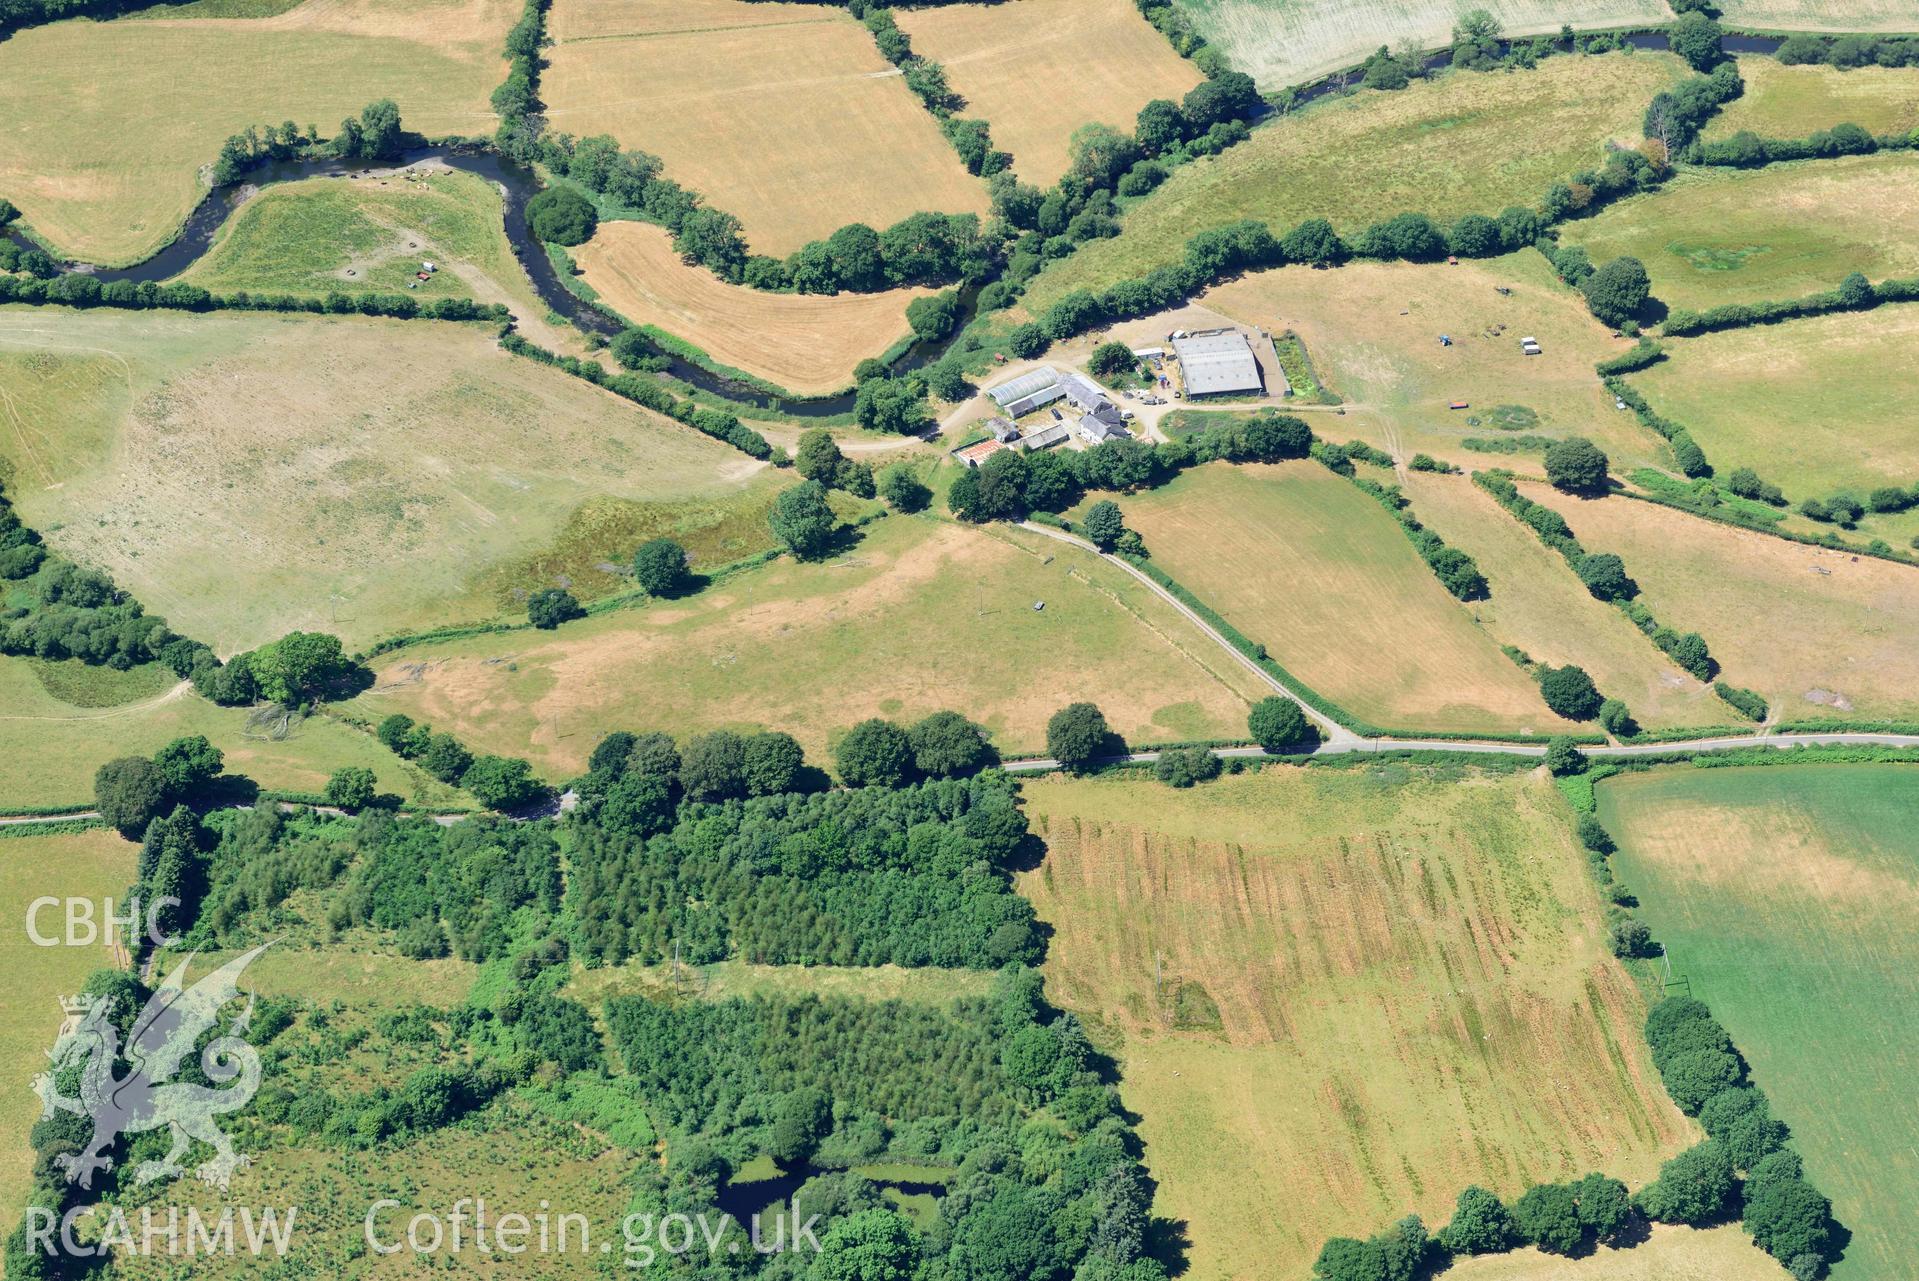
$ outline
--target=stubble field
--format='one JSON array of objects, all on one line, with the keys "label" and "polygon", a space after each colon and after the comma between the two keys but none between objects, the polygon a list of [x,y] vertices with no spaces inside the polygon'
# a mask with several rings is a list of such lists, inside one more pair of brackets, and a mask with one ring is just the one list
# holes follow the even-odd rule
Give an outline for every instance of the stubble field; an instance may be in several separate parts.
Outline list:
[{"label": "stubble field", "polygon": [[799,394],[829,394],[852,385],[854,367],[863,359],[877,356],[910,331],[904,312],[910,300],[934,292],[929,289],[903,289],[867,294],[816,295],[776,293],[728,284],[704,268],[683,263],[664,228],[633,221],[602,222],[594,238],[571,252],[585,279],[607,305],[634,324],[656,326],[706,352],[713,359]]},{"label": "stubble field", "polygon": [[1726,1026],[1806,1161],[1808,1178],[1833,1200],[1835,1215],[1854,1235],[1834,1281],[1880,1281],[1908,1275],[1919,1241],[1909,1210],[1919,1167],[1919,1112],[1907,1083],[1919,1058],[1919,982],[1915,982],[1915,924],[1919,922],[1919,865],[1911,835],[1919,818],[1919,780],[1911,766],[1861,765],[1665,771],[1610,779],[1599,788],[1600,813],[1622,845],[1615,864],[1642,899],[1641,914],[1670,951],[1672,966]]},{"label": "stubble field", "polygon": [[740,219],[752,250],[781,256],[850,222],[882,228],[914,212],[986,213],[986,185],[968,174],[928,113],[857,21],[836,7],[741,0],[704,0],[670,7],[557,0],[548,19],[554,42],[540,86],[552,126],[577,135],[611,134],[625,146],[658,155],[667,175]]},{"label": "stubble field", "polygon": [[1026,295],[1028,308],[1038,312],[1072,288],[1095,290],[1178,261],[1192,234],[1245,218],[1264,220],[1280,234],[1309,217],[1325,217],[1344,233],[1357,233],[1373,222],[1408,210],[1424,212],[1444,224],[1470,212],[1496,216],[1506,205],[1535,205],[1552,184],[1583,168],[1599,165],[1608,141],[1637,142],[1646,102],[1681,76],[1683,64],[1666,54],[1550,58],[1530,72],[1448,74],[1395,93],[1369,91],[1317,103],[1255,129],[1251,138],[1220,155],[1182,166],[1154,193],[1127,212],[1121,236],[1088,244],[1036,277]]},{"label": "stubble field", "polygon": [[858,546],[826,563],[775,562],[687,599],[570,623],[556,632],[487,637],[402,650],[379,664],[379,684],[352,705],[371,718],[399,710],[453,732],[476,749],[526,755],[549,778],[577,775],[600,736],[615,729],[663,729],[683,735],[719,728],[776,728],[796,735],[816,764],[842,732],[870,715],[910,720],[950,707],[987,726],[1005,754],[1042,751],[1045,721],[1059,706],[1082,699],[1099,702],[1116,730],[1137,743],[1243,735],[1247,707],[1260,693],[1246,672],[1137,583],[1086,554],[1018,530],[989,533],[922,518],[890,517],[866,528]]},{"label": "stubble field", "polygon": [[1703,520],[1680,511],[1619,497],[1579,501],[1538,485],[1524,487],[1528,497],[1559,510],[1588,550],[1618,553],[1642,590],[1641,598],[1666,627],[1702,633],[1730,683],[1759,691],[1782,719],[1912,719],[1919,714],[1919,653],[1909,642],[1919,624],[1919,569],[1812,547]]},{"label": "stubble field", "polygon": [[1327,1236],[1371,1234],[1409,1212],[1443,1223],[1458,1192],[1474,1181],[1512,1195],[1532,1182],[1600,1169],[1638,1185],[1692,1133],[1665,1095],[1640,1039],[1643,998],[1604,946],[1601,908],[1551,783],[1531,775],[1426,777],[1404,767],[1359,771],[1272,767],[1179,793],[1138,777],[1028,782],[1027,807],[1049,853],[1020,886],[1055,932],[1046,964],[1048,986],[1119,1058],[1124,1102],[1137,1113],[1160,1213],[1187,1222],[1194,1278],[1304,1275]]},{"label": "stubble field", "polygon": [[1366,721],[1395,730],[1551,734],[1566,726],[1545,707],[1531,679],[1501,653],[1496,642],[1473,625],[1472,605],[1457,601],[1440,585],[1399,528],[1373,498],[1315,462],[1275,465],[1207,464],[1155,490],[1120,499],[1127,526],[1141,532],[1154,562],[1257,643],[1300,681]]},{"label": "stubble field", "polygon": [[1203,79],[1195,66],[1175,52],[1167,40],[1144,20],[1130,0],[1009,0],[991,4],[952,4],[902,11],[899,22],[917,52],[944,65],[951,85],[967,100],[960,114],[989,122],[994,145],[1013,154],[1015,171],[1027,182],[1050,187],[1069,167],[1069,140],[1075,128],[1094,121],[1132,133],[1138,110],[1156,97],[1177,101]]},{"label": "stubble field", "polygon": [[101,23],[77,19],[21,32],[0,43],[0,130],[0,190],[54,251],[111,266],[144,260],[170,240],[205,190],[198,172],[213,162],[225,138],[251,125],[316,124],[330,137],[342,118],[383,97],[396,101],[407,129],[430,135],[488,136],[496,125],[488,97],[505,75],[504,35],[520,13],[513,0],[309,0],[286,13],[266,18],[173,18]]},{"label": "stubble field", "polygon": [[572,521],[591,504],[614,502],[700,526],[770,486],[765,468],[737,451],[553,369],[505,353],[480,326],[340,318],[98,312],[12,308],[0,314],[0,369],[5,371],[0,453],[13,468],[8,490],[23,519],[74,560],[106,569],[154,613],[227,654],[302,628],[333,631],[353,647],[398,631],[515,613],[526,592],[565,578],[583,598],[625,584],[601,566],[627,560],[638,539],[578,537]]}]

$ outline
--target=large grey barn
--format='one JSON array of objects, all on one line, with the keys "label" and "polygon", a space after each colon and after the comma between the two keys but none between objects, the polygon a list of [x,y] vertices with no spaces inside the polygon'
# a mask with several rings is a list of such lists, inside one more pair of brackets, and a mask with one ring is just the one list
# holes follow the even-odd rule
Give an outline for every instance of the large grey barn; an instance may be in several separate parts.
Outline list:
[{"label": "large grey barn", "polygon": [[1187,398],[1221,394],[1256,393],[1264,390],[1260,367],[1246,338],[1237,329],[1217,329],[1192,333],[1170,340],[1180,365]]}]

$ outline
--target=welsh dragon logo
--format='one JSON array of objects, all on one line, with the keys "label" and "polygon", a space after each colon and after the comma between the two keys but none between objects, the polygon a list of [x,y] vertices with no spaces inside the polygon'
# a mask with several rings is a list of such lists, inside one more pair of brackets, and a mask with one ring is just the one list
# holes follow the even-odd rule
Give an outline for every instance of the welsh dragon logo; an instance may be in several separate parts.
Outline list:
[{"label": "welsh dragon logo", "polygon": [[[138,1185],[184,1174],[180,1160],[194,1139],[213,1147],[215,1155],[195,1169],[198,1177],[225,1190],[233,1174],[251,1161],[237,1152],[214,1118],[246,1107],[259,1087],[262,1071],[259,1053],[243,1038],[253,1009],[251,996],[228,1032],[210,1040],[200,1054],[201,1070],[219,1089],[174,1079],[199,1040],[216,1027],[223,1007],[240,997],[237,981],[267,943],[229,961],[187,988],[184,981],[193,956],[181,961],[150,998],[130,1027],[125,1076],[114,1075],[123,1054],[106,996],[65,1004],[73,1014],[48,1055],[54,1070],[34,1077],[33,1088],[43,1101],[42,1120],[61,1110],[92,1119],[92,1139],[81,1153],[54,1158],[68,1181],[90,1188],[93,1172],[112,1168],[110,1149],[119,1136],[170,1127],[173,1146],[162,1160],[142,1162],[133,1172]],[[80,1069],[78,1098],[61,1095],[55,1077],[75,1065]]]}]

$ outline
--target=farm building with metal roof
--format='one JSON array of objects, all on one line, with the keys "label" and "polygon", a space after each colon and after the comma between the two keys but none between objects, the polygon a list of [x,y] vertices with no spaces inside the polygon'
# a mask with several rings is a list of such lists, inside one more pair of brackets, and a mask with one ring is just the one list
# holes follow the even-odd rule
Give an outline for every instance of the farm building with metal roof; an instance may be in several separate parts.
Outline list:
[{"label": "farm building with metal roof", "polygon": [[1064,396],[1066,391],[1056,370],[1049,366],[1044,366],[988,389],[987,394],[1008,418],[1017,419]]},{"label": "farm building with metal roof", "polygon": [[1190,397],[1262,391],[1263,383],[1259,365],[1244,335],[1234,328],[1195,332],[1172,340],[1172,346],[1181,366],[1185,396]]}]

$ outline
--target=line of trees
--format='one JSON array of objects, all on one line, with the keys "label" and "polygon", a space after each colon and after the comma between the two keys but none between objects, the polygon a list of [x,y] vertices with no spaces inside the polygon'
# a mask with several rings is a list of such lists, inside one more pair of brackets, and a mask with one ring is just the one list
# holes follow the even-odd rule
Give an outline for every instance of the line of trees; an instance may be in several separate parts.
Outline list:
[{"label": "line of trees", "polygon": [[374,730],[380,741],[402,759],[416,762],[424,771],[446,785],[463,787],[489,808],[505,812],[524,809],[548,798],[552,790],[539,779],[526,759],[474,753],[448,732],[433,733],[430,725],[418,723],[404,714],[396,713],[384,718]]},{"label": "line of trees", "polygon": [[1696,632],[1679,633],[1658,623],[1648,608],[1636,598],[1637,589],[1618,556],[1588,553],[1559,513],[1520,494],[1510,471],[1494,470],[1473,473],[1471,479],[1565,559],[1594,597],[1616,605],[1666,655],[1700,681],[1712,680],[1718,669],[1703,638]]},{"label": "line of trees", "polygon": [[948,506],[959,518],[976,522],[1022,519],[1032,511],[1057,512],[1073,506],[1088,490],[1131,491],[1156,487],[1186,468],[1213,461],[1270,462],[1306,456],[1314,438],[1303,419],[1266,410],[1167,441],[1110,440],[1081,451],[996,452],[977,468],[965,469],[954,478],[947,495]]}]

